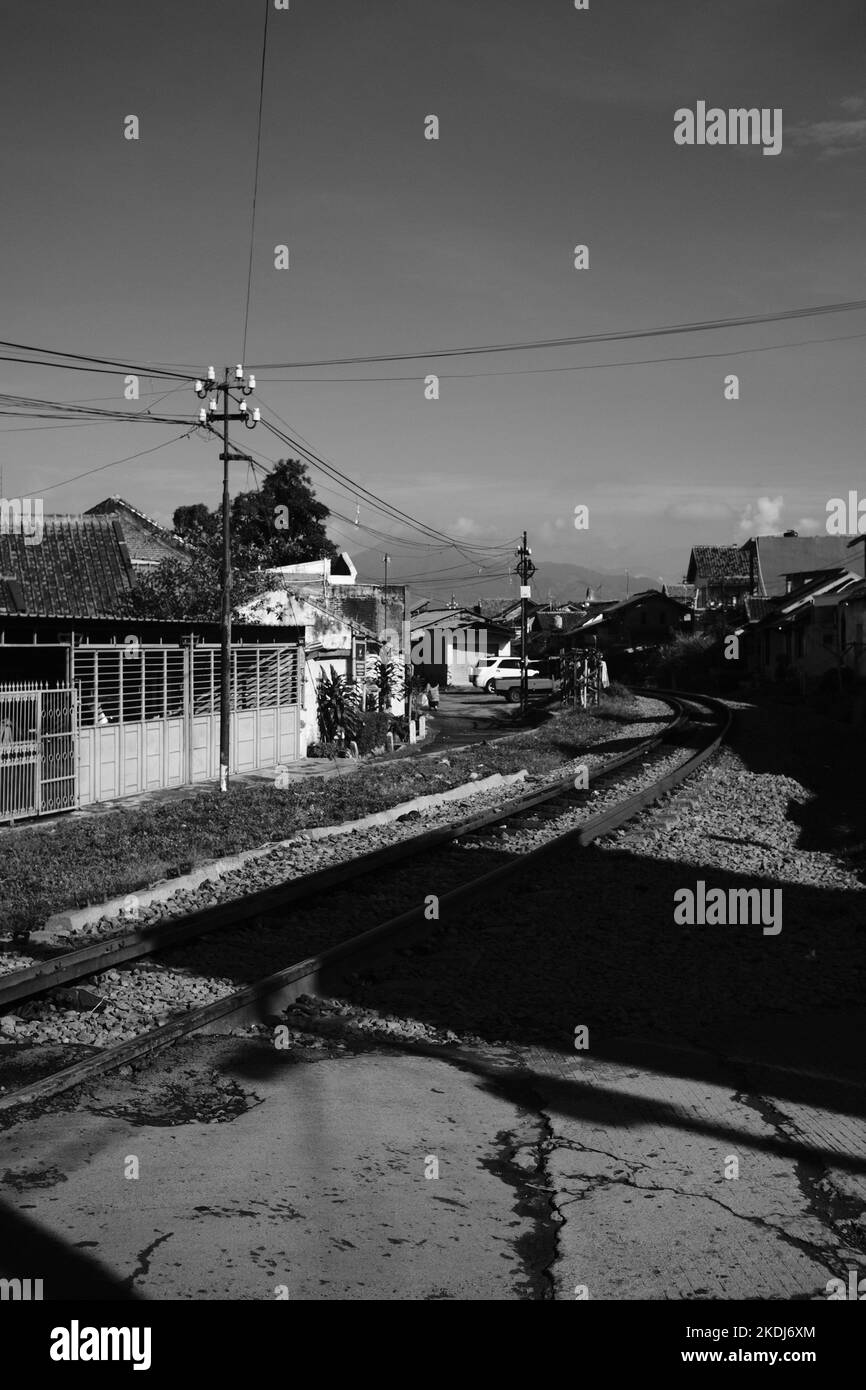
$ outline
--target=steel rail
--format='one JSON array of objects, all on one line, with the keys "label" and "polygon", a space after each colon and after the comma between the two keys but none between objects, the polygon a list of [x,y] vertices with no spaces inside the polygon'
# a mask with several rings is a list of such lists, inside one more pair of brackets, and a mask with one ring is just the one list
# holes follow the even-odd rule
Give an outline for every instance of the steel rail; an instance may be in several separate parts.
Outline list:
[{"label": "steel rail", "polygon": [[[50,990],[178,945],[223,927],[234,926],[274,913],[291,904],[311,898],[357,878],[411,858],[549,801],[573,787],[574,776],[510,799],[507,805],[450,823],[447,827],[431,830],[275,886],[184,915],[144,930],[131,928],[0,977],[0,1011]],[[672,695],[668,699],[676,715],[661,732],[642,742],[639,747],[614,757],[595,772],[595,783],[650,753],[680,727],[685,717],[680,703]]]},{"label": "steel rail", "polygon": [[[398,944],[406,946],[443,924],[441,918],[434,924],[427,920],[423,904],[317,954],[300,961],[138,1037],[98,1053],[49,1076],[0,1097],[0,1111],[48,1099],[126,1063],[144,1057],[185,1036],[217,1024],[239,1027],[250,1022],[279,1022],[274,1016],[301,994],[325,993],[337,985],[348,967],[368,964]],[[587,819],[580,826],[439,897],[439,909],[447,909],[495,889],[569,844],[580,849],[617,827],[688,778],[715,753],[730,729],[731,712],[719,701],[703,695],[655,691],[647,692],[678,703],[684,700],[709,706],[720,724],[713,737],[684,762],[610,810]],[[498,819],[506,819],[514,811],[499,814]]]}]

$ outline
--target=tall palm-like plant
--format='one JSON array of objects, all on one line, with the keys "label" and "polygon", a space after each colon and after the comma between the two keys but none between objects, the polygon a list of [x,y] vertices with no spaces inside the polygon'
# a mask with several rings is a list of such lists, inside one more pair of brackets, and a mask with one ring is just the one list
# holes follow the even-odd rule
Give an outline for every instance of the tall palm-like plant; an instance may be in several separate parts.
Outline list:
[{"label": "tall palm-like plant", "polygon": [[317,719],[320,739],[324,744],[355,739],[360,723],[360,698],[357,688],[331,666],[329,676],[322,672],[317,683]]},{"label": "tall palm-like plant", "polygon": [[375,664],[375,678],[376,692],[379,710],[390,710],[393,699],[398,698],[402,692],[402,686],[403,674],[400,666],[392,660],[378,658]]}]

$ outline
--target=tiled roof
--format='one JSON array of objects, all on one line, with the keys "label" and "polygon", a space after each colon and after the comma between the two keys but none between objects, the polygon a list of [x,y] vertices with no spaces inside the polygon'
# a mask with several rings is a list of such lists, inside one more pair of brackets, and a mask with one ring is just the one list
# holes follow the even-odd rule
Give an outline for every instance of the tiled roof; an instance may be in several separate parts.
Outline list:
[{"label": "tiled roof", "polygon": [[677,607],[684,609],[685,605],[655,589],[643,591],[619,601],[603,611],[601,617],[605,620],[611,617],[617,617],[624,611],[639,603],[649,600],[668,600]]},{"label": "tiled roof", "polygon": [[699,545],[692,548],[688,570],[689,582],[711,582],[722,583],[740,580],[748,580],[750,576],[748,555],[737,545]]},{"label": "tiled roof", "polygon": [[470,609],[462,608],[426,610],[412,614],[411,627],[418,630],[435,626],[454,628],[481,627],[494,631],[498,630],[504,632],[511,630],[497,620],[483,617]]},{"label": "tiled roof", "polygon": [[133,564],[148,566],[167,558],[175,558],[180,552],[191,558],[197,552],[181,538],[118,496],[104,500],[86,511],[85,515],[107,515],[115,517],[119,521]]},{"label": "tiled roof", "polygon": [[41,540],[34,545],[22,534],[0,533],[0,615],[54,618],[101,618],[121,616],[121,599],[133,589],[134,579],[130,558],[119,524],[108,515],[56,516],[44,516]]}]

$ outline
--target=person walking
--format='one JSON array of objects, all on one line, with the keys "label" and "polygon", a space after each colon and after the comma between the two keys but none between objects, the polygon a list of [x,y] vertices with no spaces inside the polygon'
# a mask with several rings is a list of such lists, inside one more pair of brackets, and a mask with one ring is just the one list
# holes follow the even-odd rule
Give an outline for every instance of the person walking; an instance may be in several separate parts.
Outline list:
[{"label": "person walking", "polygon": [[428,680],[424,693],[427,697],[429,708],[434,712],[438,711],[439,701],[439,686],[438,681],[434,683]]}]

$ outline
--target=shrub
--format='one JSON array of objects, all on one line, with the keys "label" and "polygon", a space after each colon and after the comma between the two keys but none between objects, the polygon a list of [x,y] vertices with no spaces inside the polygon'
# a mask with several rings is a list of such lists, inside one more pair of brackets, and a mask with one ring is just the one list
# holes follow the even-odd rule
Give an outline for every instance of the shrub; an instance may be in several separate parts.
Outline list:
[{"label": "shrub", "polygon": [[659,648],[650,663],[649,678],[663,686],[674,677],[678,685],[683,689],[699,687],[714,673],[718,665],[721,651],[721,640],[713,633],[697,633],[693,635],[681,635]]},{"label": "shrub", "polygon": [[364,755],[385,744],[386,736],[391,729],[392,720],[390,715],[384,710],[369,710],[361,714],[355,737],[360,755]]},{"label": "shrub", "polygon": [[318,758],[345,758],[349,756],[349,751],[345,743],[329,742],[319,742],[308,745],[307,756]]},{"label": "shrub", "polygon": [[609,699],[628,700],[633,700],[633,696],[628,687],[615,680],[611,681],[605,693]]},{"label": "shrub", "polygon": [[405,715],[392,717],[391,730],[395,738],[403,742],[407,742],[409,737],[409,722]]}]

